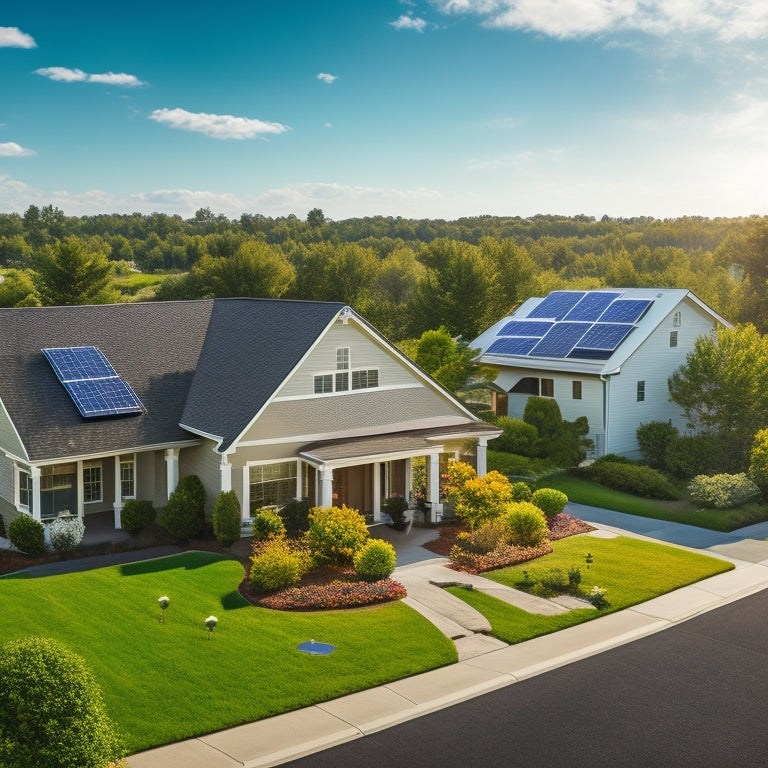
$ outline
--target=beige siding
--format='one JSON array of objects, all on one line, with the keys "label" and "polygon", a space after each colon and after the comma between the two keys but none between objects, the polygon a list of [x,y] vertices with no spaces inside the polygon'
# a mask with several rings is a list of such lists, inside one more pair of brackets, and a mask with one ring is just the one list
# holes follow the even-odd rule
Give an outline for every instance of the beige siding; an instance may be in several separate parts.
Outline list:
[{"label": "beige siding", "polygon": [[0,446],[10,453],[19,457],[26,457],[26,452],[20,441],[13,425],[1,401],[0,402]]},{"label": "beige siding", "polygon": [[179,458],[179,479],[192,475],[197,475],[205,488],[207,496],[206,507],[207,515],[212,512],[213,505],[221,490],[221,474],[220,470],[221,456],[213,451],[214,443],[210,441],[202,441],[200,445],[182,449]]},{"label": "beige siding", "polygon": [[14,501],[14,463],[6,457],[0,455],[0,498],[4,499],[13,505]]}]

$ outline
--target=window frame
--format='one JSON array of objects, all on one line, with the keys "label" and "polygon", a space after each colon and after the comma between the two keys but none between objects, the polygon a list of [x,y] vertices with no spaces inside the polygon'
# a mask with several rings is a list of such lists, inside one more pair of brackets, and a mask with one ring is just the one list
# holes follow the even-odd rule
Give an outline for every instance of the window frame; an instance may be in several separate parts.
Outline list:
[{"label": "window frame", "polygon": [[645,388],[646,380],[638,380],[636,390],[636,402],[644,402],[646,392]]},{"label": "window frame", "polygon": [[678,330],[674,330],[670,332],[669,343],[670,348],[676,348],[678,345]]},{"label": "window frame", "polygon": [[580,380],[572,380],[572,399],[577,400],[582,400],[583,390],[583,382]]},{"label": "window frame", "polygon": [[673,327],[681,327],[681,322],[682,314],[679,310],[674,313],[673,318]]},{"label": "window frame", "polygon": [[548,378],[540,378],[540,387],[541,397],[554,398],[554,379]]},{"label": "window frame", "polygon": [[[33,494],[32,477],[31,472],[22,469],[18,469],[17,478],[18,476],[18,506],[28,510],[32,509]],[[26,482],[22,479],[26,476]],[[23,500],[26,495],[26,502]]]},{"label": "window frame", "polygon": [[[257,509],[266,508],[278,508],[282,504],[279,497],[273,502],[264,504],[266,494],[261,494],[262,501],[257,503],[253,490],[255,485],[263,486],[270,483],[291,483],[291,496],[285,503],[297,497],[298,479],[301,473],[299,466],[300,459],[288,459],[252,463],[247,465],[248,472],[246,478],[248,494],[248,503],[249,515],[253,515]],[[277,477],[268,477],[264,479],[264,469],[269,468],[275,468],[282,465],[292,466],[292,474],[284,475]],[[252,474],[257,470],[262,470],[262,479],[253,481]],[[277,497],[281,496],[280,491],[280,485],[277,489]]]},{"label": "window frame", "polygon": [[[136,499],[136,454],[124,454],[119,456],[118,460],[119,464],[120,486],[120,496],[121,500]],[[130,464],[130,479],[126,480],[123,475],[124,467],[126,467]],[[124,483],[130,482],[132,494],[124,494]]]},{"label": "window frame", "polygon": [[[103,468],[101,460],[92,460],[83,463],[82,468],[82,495],[84,504],[103,502]],[[90,476],[90,472],[94,472],[98,476],[94,478]],[[97,497],[93,495],[95,491],[99,492]]]},{"label": "window frame", "polygon": [[379,388],[379,368],[351,368],[351,347],[336,347],[336,368],[332,370],[321,371],[313,374],[313,394],[320,395],[355,392],[367,389]]}]

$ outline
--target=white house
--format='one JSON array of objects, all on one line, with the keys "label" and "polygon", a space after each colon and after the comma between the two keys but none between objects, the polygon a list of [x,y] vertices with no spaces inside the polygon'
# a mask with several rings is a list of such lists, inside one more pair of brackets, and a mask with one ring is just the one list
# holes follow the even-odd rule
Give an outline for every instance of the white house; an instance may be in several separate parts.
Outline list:
[{"label": "white house", "polygon": [[531,298],[479,336],[471,345],[480,349],[479,361],[499,367],[494,403],[495,414],[521,418],[529,395],[555,398],[564,419],[572,421],[581,416],[587,416],[596,456],[612,453],[639,457],[636,430],[643,423],[669,420],[683,432],[686,425],[680,408],[669,400],[668,377],[684,362],[697,337],[730,324],[687,289],[626,288],[585,291],[554,291],[544,298]]}]

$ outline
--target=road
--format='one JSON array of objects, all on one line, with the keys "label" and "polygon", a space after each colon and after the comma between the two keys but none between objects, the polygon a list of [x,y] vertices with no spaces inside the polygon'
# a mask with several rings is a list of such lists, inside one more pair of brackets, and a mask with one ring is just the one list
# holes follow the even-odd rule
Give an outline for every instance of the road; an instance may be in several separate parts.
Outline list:
[{"label": "road", "polygon": [[571,768],[605,766],[620,768],[715,768],[768,767],[768,589],[646,638],[441,711],[288,764],[294,768],[390,767],[491,768],[498,766],[513,768]]}]

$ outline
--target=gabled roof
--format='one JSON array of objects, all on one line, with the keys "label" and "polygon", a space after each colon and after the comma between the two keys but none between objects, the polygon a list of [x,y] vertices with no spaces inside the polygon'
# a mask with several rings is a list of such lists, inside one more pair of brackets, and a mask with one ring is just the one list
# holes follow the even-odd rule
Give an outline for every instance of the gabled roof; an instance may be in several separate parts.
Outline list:
[{"label": "gabled roof", "polygon": [[[214,299],[182,302],[159,302],[61,307],[0,309],[0,418],[6,412],[29,460],[36,461],[132,450],[139,447],[187,441],[196,437],[189,430],[221,439],[223,449],[236,438],[341,309],[343,304],[255,299]],[[146,410],[138,415],[83,419],[42,352],[43,348],[90,345],[98,347],[119,374],[134,390]]]},{"label": "gabled roof", "polygon": [[[619,371],[622,365],[664,320],[685,300],[712,318],[713,323],[731,327],[729,323],[687,289],[619,288],[595,291],[553,291],[546,298],[529,298],[513,312],[480,335],[470,346],[481,350],[477,360],[490,365],[605,375]],[[581,300],[592,303],[592,311],[578,312]]]}]

